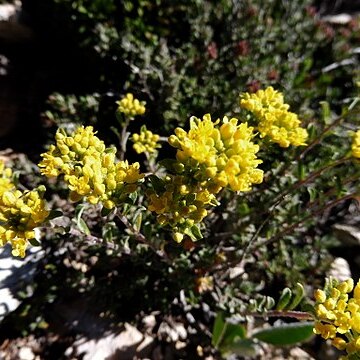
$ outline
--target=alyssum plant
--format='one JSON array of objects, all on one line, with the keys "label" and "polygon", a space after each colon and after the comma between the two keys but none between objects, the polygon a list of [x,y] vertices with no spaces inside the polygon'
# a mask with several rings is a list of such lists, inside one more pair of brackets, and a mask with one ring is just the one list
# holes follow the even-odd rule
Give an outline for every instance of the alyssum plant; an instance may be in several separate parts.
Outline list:
[{"label": "alyssum plant", "polygon": [[[129,122],[145,113],[145,103],[128,94],[118,102],[116,117],[121,128],[115,130],[119,137],[120,147],[106,146],[91,126],[77,128],[72,134],[62,129],[57,130],[54,144],[43,154],[39,166],[41,174],[49,178],[61,178],[69,191],[69,202],[82,204],[87,203],[102,209],[101,214],[109,219],[117,218],[123,223],[134,242],[140,243],[156,253],[160,261],[170,267],[181,253],[192,251],[191,241],[211,245],[215,255],[213,263],[208,266],[199,279],[199,293],[220,285],[216,275],[237,266],[244,266],[254,253],[264,251],[277,244],[292,246],[293,233],[298,229],[304,230],[313,226],[316,216],[344,201],[358,196],[356,184],[359,175],[360,131],[349,131],[343,124],[356,110],[357,98],[338,118],[330,119],[329,110],[324,104],[324,120],[302,127],[298,116],[290,110],[281,93],[270,87],[252,94],[246,93],[240,95],[239,116],[213,120],[208,113],[201,118],[191,117],[189,131],[179,127],[167,140],[175,157],[157,161],[163,138],[142,126],[139,133],[129,134],[128,129]],[[244,326],[226,321],[223,314],[219,313],[214,325],[212,345],[224,354],[230,351],[248,355],[260,341],[276,344],[289,344],[304,340],[313,332],[331,340],[335,347],[346,351],[349,358],[360,358],[360,304],[359,287],[350,279],[344,282],[328,279],[324,290],[315,290],[315,304],[306,306],[304,311],[294,311],[304,299],[304,287],[298,283],[293,291],[286,287],[277,302],[268,296],[260,304],[250,300],[247,308],[243,308],[243,316],[286,317],[309,321],[275,327],[247,335]],[[42,186],[32,190],[19,189],[13,178],[12,171],[1,162],[0,195],[0,245],[11,244],[13,256],[25,257],[28,244],[36,244],[35,229],[43,226],[56,216],[61,216],[58,211],[50,210],[44,198],[46,188]],[[137,154],[145,154],[145,173],[137,162],[131,164],[125,159],[129,138],[133,143],[133,148]],[[103,239],[93,236],[81,216],[77,216],[77,227],[100,243]],[[224,214],[233,212],[235,208],[236,221],[224,225]],[[174,241],[179,244],[176,252],[167,252],[167,244]],[[349,299],[349,294],[354,288],[354,296]],[[170,233],[173,240],[166,238]]]}]

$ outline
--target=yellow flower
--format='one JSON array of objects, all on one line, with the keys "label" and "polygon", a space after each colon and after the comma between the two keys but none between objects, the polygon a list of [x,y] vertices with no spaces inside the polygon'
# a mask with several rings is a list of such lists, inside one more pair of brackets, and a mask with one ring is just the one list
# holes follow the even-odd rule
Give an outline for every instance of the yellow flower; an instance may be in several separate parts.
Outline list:
[{"label": "yellow flower", "polygon": [[360,158],[360,130],[359,130],[355,132],[353,136],[351,148],[352,152],[352,156],[356,158]]},{"label": "yellow flower", "polygon": [[328,324],[324,324],[320,322],[315,322],[314,329],[314,333],[317,334],[321,335],[325,340],[327,339],[331,339],[335,338],[336,334],[336,327],[332,325]]},{"label": "yellow flower", "polygon": [[144,114],[146,109],[145,108],[146,102],[142,101],[138,101],[140,100],[134,98],[133,94],[129,93],[127,93],[125,97],[115,103],[118,105],[118,111],[131,118],[137,115],[142,115]]},{"label": "yellow flower", "polygon": [[206,181],[209,188],[216,189],[216,193],[223,187],[228,187],[234,191],[250,191],[253,184],[261,183],[263,179],[263,171],[256,168],[262,161],[256,158],[256,154],[259,150],[259,146],[252,142],[253,134],[253,128],[244,123],[239,124],[236,118],[229,119],[224,117],[220,126],[220,120],[213,122],[210,115],[206,113],[202,120],[195,117],[190,118],[190,130],[187,132],[180,128],[175,129],[175,135],[169,136],[169,144],[178,149],[176,156],[178,161],[183,164],[185,169],[193,169],[195,178],[200,181]]},{"label": "yellow flower", "polygon": [[289,111],[289,105],[284,103],[284,99],[282,94],[271,87],[264,90],[260,90],[253,94],[245,93],[241,95],[240,102],[241,107],[253,113],[258,121],[257,129],[260,133],[261,137],[269,137],[273,142],[277,143],[282,147],[306,145],[306,141],[308,134],[306,130],[300,127],[301,123],[296,114]]},{"label": "yellow flower", "polygon": [[326,293],[322,290],[318,289],[314,292],[314,296],[317,302],[320,303],[324,303],[326,299]]},{"label": "yellow flower", "polygon": [[4,192],[12,189],[16,186],[12,183],[12,171],[10,168],[6,168],[4,162],[2,161],[0,161],[0,195],[4,193]]},{"label": "yellow flower", "polygon": [[158,222],[163,226],[168,224],[173,230],[173,239],[180,243],[191,227],[201,222],[207,215],[206,207],[216,205],[217,201],[215,195],[211,193],[199,183],[194,184],[187,177],[179,175],[168,175],[164,180],[164,190],[156,194],[155,190],[150,190],[146,193],[149,203],[148,210],[156,213]]},{"label": "yellow flower", "polygon": [[156,134],[154,134],[150,131],[145,128],[147,127],[142,127],[140,133],[141,134],[133,134],[131,139],[134,143],[133,147],[134,149],[138,154],[146,152],[151,153],[155,153],[156,149],[161,148],[161,146],[158,142],[160,137]]},{"label": "yellow flower", "polygon": [[9,242],[12,246],[12,255],[17,256],[24,257],[28,241],[35,237],[34,229],[39,226],[45,221],[49,214],[45,202],[37,190],[27,191],[23,192],[19,190],[13,190],[9,191],[5,191],[0,197],[0,217],[2,224],[0,227],[0,245],[2,246]]},{"label": "yellow flower", "polygon": [[69,137],[63,130],[59,129],[55,137],[56,141],[56,145],[51,145],[48,152],[41,155],[43,159],[39,164],[41,173],[49,177],[63,175],[70,191],[70,200],[77,201],[84,197],[91,203],[96,204],[100,202],[106,207],[111,208],[115,207],[121,195],[132,192],[136,190],[132,185],[145,176],[139,172],[140,167],[138,163],[129,165],[127,161],[121,161],[116,163],[115,158],[116,148],[107,148],[102,140],[96,137],[92,127],[80,127]]},{"label": "yellow flower", "polygon": [[344,339],[337,337],[333,339],[332,344],[335,347],[339,350],[345,350],[347,342],[346,344],[346,341]]},{"label": "yellow flower", "polygon": [[[325,339],[333,339],[332,344],[340,350],[346,350],[347,354],[351,354],[360,351],[360,311],[359,300],[360,286],[359,281],[355,288],[354,287],[354,281],[350,279],[340,282],[331,278],[327,283],[324,290],[316,290],[314,294],[316,302],[315,307],[315,312],[316,320],[314,330],[315,333],[320,335]],[[349,294],[354,289],[353,297],[349,298]],[[337,333],[345,336],[343,337],[335,337]]]}]

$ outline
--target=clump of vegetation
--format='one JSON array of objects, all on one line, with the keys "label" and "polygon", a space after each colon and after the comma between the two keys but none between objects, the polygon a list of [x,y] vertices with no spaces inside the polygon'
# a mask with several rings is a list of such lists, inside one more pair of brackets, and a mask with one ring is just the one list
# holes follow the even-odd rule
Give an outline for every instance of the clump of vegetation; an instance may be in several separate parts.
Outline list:
[{"label": "clump of vegetation", "polygon": [[[96,64],[90,80],[75,93],[56,92],[49,97],[42,116],[56,134],[49,133],[47,146],[38,167],[13,164],[20,172],[20,183],[29,189],[8,200],[19,184],[8,170],[3,169],[1,244],[12,243],[15,255],[25,255],[25,246],[37,244],[32,228],[47,220],[41,230],[41,244],[46,254],[38,264],[31,297],[25,297],[21,307],[7,318],[1,326],[27,333],[47,334],[56,320],[53,309],[65,299],[85,298],[99,316],[113,325],[127,321],[137,323],[143,314],[159,311],[160,317],[179,316],[189,332],[184,356],[193,358],[200,353],[193,345],[194,338],[205,354],[257,354],[258,344],[290,345],[308,339],[314,330],[326,338],[319,297],[311,301],[313,289],[321,287],[332,260],[328,249],[338,244],[329,225],[340,218],[357,199],[359,171],[358,156],[358,60],[354,54],[360,28],[356,22],[336,28],[321,21],[309,1],[244,1],[236,5],[231,0],[186,2],[156,1],[53,1],[26,8],[33,17],[45,11],[48,15],[37,23],[39,33],[46,26],[48,36],[57,39],[61,28],[64,39],[80,45],[90,64]],[[246,319],[268,317],[307,320],[269,328],[265,320],[252,330]],[[354,352],[342,342],[355,344],[338,334],[330,337],[351,356]],[[36,191],[33,203],[27,202]]]}]

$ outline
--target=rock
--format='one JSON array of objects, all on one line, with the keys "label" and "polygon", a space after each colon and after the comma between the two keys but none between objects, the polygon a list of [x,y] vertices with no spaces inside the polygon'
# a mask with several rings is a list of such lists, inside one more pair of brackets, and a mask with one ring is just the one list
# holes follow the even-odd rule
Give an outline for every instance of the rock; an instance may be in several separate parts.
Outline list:
[{"label": "rock", "polygon": [[154,315],[146,315],[142,320],[142,322],[146,330],[150,332],[155,326],[156,324],[156,319]]},{"label": "rock", "polygon": [[18,357],[19,355],[19,360],[33,360],[35,359],[35,355],[30,347],[24,347],[20,349],[19,352]]},{"label": "rock", "polygon": [[138,346],[136,349],[136,357],[141,359],[148,358],[151,356],[152,351],[154,347],[154,338],[146,334],[143,340]]},{"label": "rock", "polygon": [[325,16],[321,19],[325,21],[333,24],[344,25],[350,22],[353,18],[350,14],[343,13],[341,14]]},{"label": "rock", "polygon": [[331,265],[331,267],[328,276],[330,276],[341,281],[343,281],[347,279],[352,277],[352,276],[349,264],[344,258],[338,257],[337,258],[336,257]]},{"label": "rock", "polygon": [[26,289],[27,284],[31,284],[36,267],[36,262],[42,257],[44,253],[41,249],[36,247],[30,248],[29,253],[25,259],[16,258],[11,255],[11,250],[10,246],[6,246],[0,249],[0,321],[9,313],[15,310],[19,306],[20,302],[13,294],[19,289],[19,283],[22,289]]},{"label": "rock", "polygon": [[8,21],[14,19],[19,11],[21,7],[21,2],[19,1],[15,1],[14,3],[0,4],[0,21]]},{"label": "rock", "polygon": [[343,224],[336,224],[332,226],[332,228],[336,237],[343,245],[348,246],[360,246],[360,231],[359,227],[351,225]]},{"label": "rock", "polygon": [[28,27],[24,25],[19,22],[19,16],[21,12],[21,1],[17,0],[10,4],[0,4],[0,40],[3,40],[14,43],[17,43],[30,40],[33,36],[32,30]]},{"label": "rock", "polygon": [[[125,322],[125,330],[117,334],[111,334],[99,339],[95,339],[89,340],[85,338],[82,338],[76,341],[71,347],[66,350],[65,355],[69,357],[81,358],[84,360],[101,360],[105,359],[110,360],[116,360],[120,359],[125,360],[132,360],[136,354],[140,345],[144,340],[143,335],[133,326]],[[149,339],[146,339],[146,343],[139,349],[145,352],[146,347],[149,345]]]},{"label": "rock", "polygon": [[174,342],[174,343],[180,340],[185,340],[187,336],[187,332],[183,324],[181,323],[175,323],[175,322],[170,325],[168,322],[163,321],[160,325],[158,330],[158,334],[160,338],[164,339],[169,342]]}]

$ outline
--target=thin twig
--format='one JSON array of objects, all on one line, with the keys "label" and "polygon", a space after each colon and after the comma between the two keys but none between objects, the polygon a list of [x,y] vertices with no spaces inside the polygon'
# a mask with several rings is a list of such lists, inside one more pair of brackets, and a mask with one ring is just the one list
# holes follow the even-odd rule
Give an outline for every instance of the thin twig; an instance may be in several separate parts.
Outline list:
[{"label": "thin twig", "polygon": [[353,194],[349,194],[326,205],[304,217],[297,222],[287,227],[269,239],[260,243],[253,248],[252,250],[253,252],[264,246],[266,246],[276,241],[286,235],[290,232],[294,230],[307,220],[323,212],[324,210],[329,209],[333,207],[339,203],[348,199],[354,198],[357,194],[358,193],[351,193]]},{"label": "thin twig", "polygon": [[278,195],[276,197],[274,201],[270,206],[270,207],[275,205],[276,204],[280,201],[284,200],[286,195],[287,195],[293,191],[308,183],[315,178],[323,173],[323,172],[349,160],[351,159],[348,157],[344,157],[337,160],[336,160],[330,164],[325,166],[322,168],[314,172],[309,174],[305,179],[299,180],[293,184],[287,189],[282,192]]},{"label": "thin twig", "polygon": [[69,232],[70,235],[73,235],[77,237],[81,237],[85,238],[85,241],[90,245],[100,245],[104,246],[109,249],[113,250],[117,250],[117,245],[113,243],[104,241],[103,239],[90,234],[86,234],[77,229],[73,228],[71,228]]},{"label": "thin twig", "polygon": [[123,215],[119,210],[116,213],[116,215],[123,224],[130,230],[137,241],[146,245],[154,251],[157,255],[163,259],[166,263],[171,264],[171,260],[168,256],[165,251],[154,246],[141,232],[136,229],[135,228],[126,217],[127,216]]},{"label": "thin twig", "polygon": [[244,313],[240,314],[246,316],[251,316],[259,318],[276,317],[280,317],[295,318],[299,320],[314,320],[314,317],[310,314],[306,312],[296,311],[295,311],[270,310],[263,313],[254,312]]},{"label": "thin twig", "polygon": [[126,151],[127,140],[128,140],[127,128],[129,124],[130,120],[129,118],[125,116],[125,122],[122,127],[120,143],[121,149],[119,156],[120,160],[124,160],[125,155]]}]

